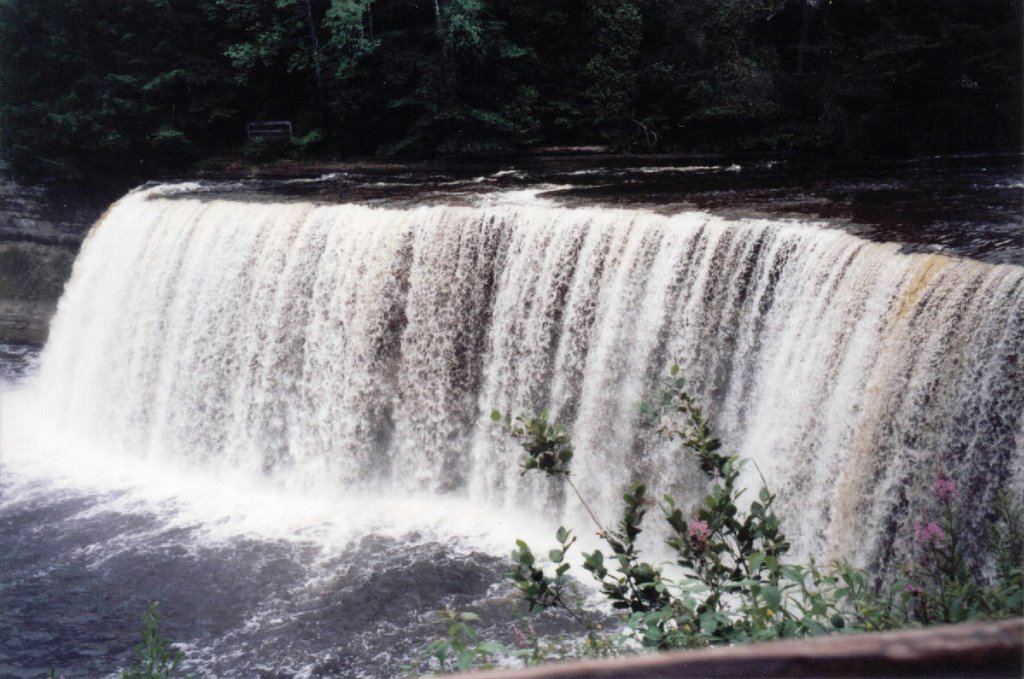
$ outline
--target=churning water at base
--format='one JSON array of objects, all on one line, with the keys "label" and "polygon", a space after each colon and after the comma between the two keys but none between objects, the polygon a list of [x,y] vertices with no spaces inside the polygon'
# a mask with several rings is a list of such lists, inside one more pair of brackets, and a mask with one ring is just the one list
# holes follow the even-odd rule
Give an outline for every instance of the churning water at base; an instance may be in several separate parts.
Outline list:
[{"label": "churning water at base", "polygon": [[[756,462],[780,500],[780,509],[799,554],[846,557],[881,570],[899,561],[934,476],[943,469],[962,485],[978,528],[995,493],[1024,485],[1024,269],[938,255],[901,254],[897,245],[870,243],[838,230],[787,220],[727,219],[693,211],[669,216],[638,210],[567,208],[490,199],[478,206],[387,207],[246,201],[183,194],[187,186],[135,191],[114,206],[86,240],[51,330],[38,379],[4,399],[5,522],[74,525],[111,511],[141,536],[133,547],[223,582],[211,588],[251,587],[267,596],[214,607],[259,634],[205,641],[200,655],[221,658],[217,676],[241,666],[247,645],[272,637],[273,620],[305,620],[290,632],[287,655],[318,657],[324,673],[342,675],[373,671],[375,633],[365,610],[395,610],[373,620],[388,620],[398,638],[415,617],[449,595],[441,584],[416,606],[400,585],[368,603],[354,593],[383,570],[411,584],[430,580],[410,563],[430,564],[452,543],[459,563],[482,576],[471,597],[483,598],[504,567],[495,559],[515,536],[533,537],[560,523],[586,528],[583,512],[543,479],[519,476],[516,447],[488,424],[491,407],[511,412],[549,407],[573,435],[577,484],[613,523],[620,489],[628,481],[647,478],[657,489],[693,502],[700,493],[699,473],[680,451],[641,428],[635,408],[674,361],[679,363],[729,449]],[[341,602],[331,611],[357,621],[316,647],[325,601]],[[358,662],[331,666],[323,650],[361,642]],[[238,495],[246,508],[237,512],[217,504]],[[118,533],[117,521],[98,521],[95,530]],[[499,527],[502,516],[540,517]],[[103,537],[68,545],[73,550],[105,543]],[[237,535],[259,535],[253,554]],[[108,488],[83,496],[57,488]],[[145,511],[129,503],[144,486]],[[38,481],[73,472],[74,481]]]},{"label": "churning water at base", "polygon": [[[435,612],[442,609],[471,610],[482,615],[482,635],[509,640],[521,614],[505,578],[508,548],[518,536],[544,543],[551,527],[487,511],[456,498],[386,497],[349,493],[348,498],[300,496],[239,477],[196,476],[175,465],[140,461],[79,446],[40,448],[40,437],[4,437],[5,457],[25,455],[0,469],[0,543],[5,554],[0,592],[0,677],[45,677],[52,668],[68,678],[112,676],[133,660],[132,649],[139,639],[140,615],[150,601],[160,601],[163,635],[179,643],[187,655],[184,670],[197,677],[369,677],[397,675],[427,660],[426,645],[445,632]],[[11,391],[4,392],[3,422],[34,419]],[[539,627],[540,632],[559,633],[568,627],[556,618]]]}]

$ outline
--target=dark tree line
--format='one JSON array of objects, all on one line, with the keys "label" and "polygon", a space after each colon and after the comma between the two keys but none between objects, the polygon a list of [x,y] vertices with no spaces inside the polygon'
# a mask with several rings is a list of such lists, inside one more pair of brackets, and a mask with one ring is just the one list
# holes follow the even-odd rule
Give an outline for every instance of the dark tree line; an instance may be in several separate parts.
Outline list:
[{"label": "dark tree line", "polygon": [[539,145],[600,144],[637,151],[763,151],[834,154],[844,158],[1020,148],[1022,119],[1022,0],[267,0],[0,0],[0,155],[22,174],[81,180],[109,176],[141,176],[244,146],[246,121],[290,119],[297,129],[293,152],[332,157],[375,153],[425,155],[454,152],[508,150]]}]

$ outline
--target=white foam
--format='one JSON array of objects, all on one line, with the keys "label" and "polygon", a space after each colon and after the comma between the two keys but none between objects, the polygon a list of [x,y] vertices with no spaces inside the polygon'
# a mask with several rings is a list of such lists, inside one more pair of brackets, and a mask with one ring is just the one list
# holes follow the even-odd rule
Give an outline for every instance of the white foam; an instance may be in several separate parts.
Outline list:
[{"label": "white foam", "polygon": [[[477,207],[370,208],[365,206],[199,200],[178,196],[193,184],[137,191],[122,199],[86,240],[53,324],[36,390],[4,398],[4,458],[17,473],[74,476],[73,484],[119,484],[151,503],[175,502],[184,520],[207,520],[216,530],[310,536],[343,544],[355,531],[407,531],[413,526],[496,546],[531,532],[545,539],[554,523],[585,527],[587,518],[573,498],[546,480],[518,474],[519,449],[488,422],[491,408],[514,412],[548,406],[565,421],[576,445],[576,480],[607,524],[615,523],[621,487],[639,477],[690,502],[702,495],[702,481],[691,460],[639,427],[634,404],[649,395],[669,364],[678,361],[731,449],[757,462],[776,491],[798,550],[870,559],[891,537],[890,524],[907,533],[940,465],[980,492],[978,514],[1024,455],[1018,365],[1013,362],[1024,334],[1024,269],[914,253],[805,223],[757,219],[725,220],[695,211],[665,216],[642,211],[552,208],[545,186],[484,196]],[[545,518],[539,525],[510,518],[517,512]]]}]

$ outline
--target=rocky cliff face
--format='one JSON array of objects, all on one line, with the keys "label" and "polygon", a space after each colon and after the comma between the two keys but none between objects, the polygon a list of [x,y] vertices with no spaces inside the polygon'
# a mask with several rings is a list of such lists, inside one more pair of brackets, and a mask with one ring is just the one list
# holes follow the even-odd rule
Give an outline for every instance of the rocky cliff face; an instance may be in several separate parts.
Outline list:
[{"label": "rocky cliff face", "polygon": [[56,309],[57,301],[70,274],[77,247],[13,241],[0,241],[0,341],[35,343],[43,343],[46,339],[49,321]]},{"label": "rocky cliff face", "polygon": [[65,187],[46,187],[19,183],[12,178],[4,163],[0,160],[0,241],[25,241],[76,248],[92,224],[121,191],[117,190],[82,190]]},{"label": "rocky cliff face", "polygon": [[78,191],[21,184],[12,179],[0,162],[0,341],[13,342],[43,343],[46,339],[49,322],[68,276],[80,243],[91,226],[113,198],[108,192]]}]

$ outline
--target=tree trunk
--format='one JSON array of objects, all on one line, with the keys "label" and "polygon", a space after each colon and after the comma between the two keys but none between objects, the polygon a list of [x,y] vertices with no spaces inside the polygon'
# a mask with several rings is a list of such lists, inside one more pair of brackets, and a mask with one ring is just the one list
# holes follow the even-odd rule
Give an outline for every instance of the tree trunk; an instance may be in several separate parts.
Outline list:
[{"label": "tree trunk", "polygon": [[453,75],[449,66],[449,58],[446,41],[440,6],[440,0],[434,0],[435,18],[435,30],[439,44],[439,66],[441,73],[442,86],[439,99],[439,104],[442,104],[448,100],[448,95],[454,91],[454,80]]},{"label": "tree trunk", "polygon": [[306,11],[306,15],[309,32],[311,47],[311,52],[314,68],[314,72],[317,89],[318,99],[318,108],[321,122],[325,119],[326,107],[325,93],[322,76],[322,68],[321,63],[322,57],[320,44],[316,32],[316,28],[312,9],[311,0],[304,0],[304,4]]}]

